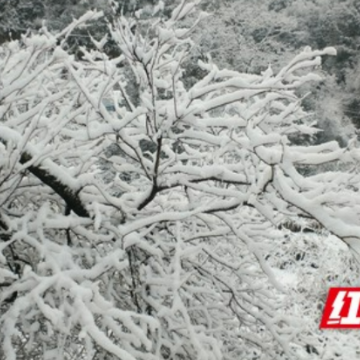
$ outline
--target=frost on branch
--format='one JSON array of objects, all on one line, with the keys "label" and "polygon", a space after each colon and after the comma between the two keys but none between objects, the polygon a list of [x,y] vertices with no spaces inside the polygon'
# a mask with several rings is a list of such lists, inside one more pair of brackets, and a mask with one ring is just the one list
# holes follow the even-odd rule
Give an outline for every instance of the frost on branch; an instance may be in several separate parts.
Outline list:
[{"label": "frost on branch", "polygon": [[[278,228],[284,221],[301,216],[315,220],[356,250],[360,239],[358,186],[358,173],[320,173],[305,178],[298,170],[300,166],[340,161],[356,164],[360,153],[354,145],[342,150],[335,142],[309,147],[292,144],[291,139],[302,134],[313,135],[317,130],[308,124],[295,90],[304,83],[319,78],[310,71],[320,65],[320,56],[334,54],[332,49],[303,52],[276,75],[270,69],[259,76],[218,69],[214,64],[198,64],[208,74],[191,88],[184,86],[182,64],[191,45],[189,35],[192,29],[179,28],[177,22],[193,9],[193,4],[182,2],[169,20],[161,19],[146,29],[136,24],[136,20],[119,17],[110,26],[111,35],[123,55],[110,60],[100,52],[85,52],[81,62],[66,53],[48,32],[0,47],[0,236],[1,338],[4,359],[29,358],[55,358],[59,351],[68,359],[75,357],[101,358],[107,354],[120,359],[189,359],[288,358],[303,341],[300,329],[291,317],[281,311],[283,285],[277,281],[265,259],[284,234]],[[129,78],[136,82],[137,94],[129,93]]]}]

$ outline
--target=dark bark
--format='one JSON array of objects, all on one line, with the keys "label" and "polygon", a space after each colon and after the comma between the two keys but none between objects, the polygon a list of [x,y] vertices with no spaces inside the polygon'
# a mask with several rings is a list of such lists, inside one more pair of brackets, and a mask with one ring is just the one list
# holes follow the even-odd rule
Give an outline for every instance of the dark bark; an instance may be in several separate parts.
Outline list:
[{"label": "dark bark", "polygon": [[[89,213],[82,202],[79,196],[80,189],[75,192],[48,171],[39,165],[31,165],[26,169],[31,173],[39,179],[43,183],[47,185],[65,201],[67,207],[76,214],[81,217],[90,217]],[[32,159],[28,153],[24,152],[21,156],[20,161],[21,164],[25,164]]]}]

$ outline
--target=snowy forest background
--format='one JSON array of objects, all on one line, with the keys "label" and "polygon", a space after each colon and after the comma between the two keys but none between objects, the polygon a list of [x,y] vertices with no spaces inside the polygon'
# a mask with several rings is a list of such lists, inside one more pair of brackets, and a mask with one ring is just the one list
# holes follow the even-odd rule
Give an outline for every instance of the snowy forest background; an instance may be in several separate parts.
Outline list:
[{"label": "snowy forest background", "polygon": [[355,331],[320,331],[319,324],[329,286],[359,286],[360,235],[359,150],[356,130],[360,127],[360,79],[359,71],[360,3],[354,0],[257,0],[150,1],[144,0],[116,1],[110,6],[107,1],[0,1],[0,359],[133,359],[355,359],[360,357],[360,335]]}]

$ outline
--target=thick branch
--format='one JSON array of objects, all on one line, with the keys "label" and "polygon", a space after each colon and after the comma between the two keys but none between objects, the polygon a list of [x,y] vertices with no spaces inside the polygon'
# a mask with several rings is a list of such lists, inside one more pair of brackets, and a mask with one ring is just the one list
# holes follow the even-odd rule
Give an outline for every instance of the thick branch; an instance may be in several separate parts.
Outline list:
[{"label": "thick branch", "polygon": [[[75,192],[66,185],[62,183],[59,179],[41,167],[41,165],[36,166],[31,164],[27,169],[43,183],[48,186],[64,200],[69,209],[70,209],[76,214],[81,217],[90,217],[90,215],[79,197],[79,191]],[[21,156],[20,161],[21,164],[24,164],[31,160],[32,158],[28,153],[24,152]]]}]

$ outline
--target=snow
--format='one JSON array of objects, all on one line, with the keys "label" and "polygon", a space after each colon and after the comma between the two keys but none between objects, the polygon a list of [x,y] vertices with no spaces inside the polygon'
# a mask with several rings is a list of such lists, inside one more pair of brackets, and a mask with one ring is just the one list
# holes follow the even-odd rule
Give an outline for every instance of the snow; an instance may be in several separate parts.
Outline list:
[{"label": "snow", "polygon": [[[192,358],[210,360],[249,358],[257,351],[265,358],[274,358],[283,351],[289,356],[305,345],[308,332],[316,339],[322,339],[313,328],[296,321],[296,317],[313,320],[319,315],[310,302],[321,304],[320,298],[340,268],[348,276],[346,265],[351,263],[348,247],[360,255],[358,176],[340,168],[334,173],[324,171],[312,176],[304,176],[298,170],[298,164],[321,165],[336,161],[356,162],[359,155],[354,143],[344,150],[334,142],[314,146],[294,145],[287,134],[308,134],[316,131],[311,124],[298,122],[307,117],[296,91],[300,85],[321,79],[312,69],[320,65],[321,55],[335,55],[335,49],[305,50],[278,73],[269,68],[260,75],[243,74],[232,70],[221,70],[213,64],[199,63],[207,75],[190,89],[182,83],[183,63],[190,40],[188,27],[177,27],[177,22],[195,9],[196,2],[182,2],[173,12],[170,20],[153,23],[153,31],[135,34],[130,19],[120,17],[111,34],[122,53],[122,65],[106,56],[99,56],[106,39],[94,43],[100,51],[92,52],[85,50],[81,62],[54,45],[56,37],[31,36],[20,49],[17,43],[10,44],[10,53],[0,53],[0,70],[5,86],[0,89],[1,109],[0,140],[1,146],[0,201],[7,225],[0,231],[12,239],[0,244],[0,282],[8,282],[0,298],[5,310],[0,316],[0,327],[6,330],[0,339],[7,359],[16,359],[19,341],[32,338],[29,349],[40,349],[44,342],[43,356],[50,358],[52,349],[64,337],[77,349],[84,344],[84,355],[92,356],[95,348],[103,355],[107,352],[121,359]],[[330,233],[311,238],[280,229],[281,225],[300,216],[315,219]],[[91,12],[69,26],[61,36],[102,14]],[[50,187],[33,168],[42,168],[57,183]],[[74,210],[74,203],[87,209],[85,216],[78,216]],[[55,189],[60,183],[71,200]],[[28,156],[27,162],[18,162],[22,153]],[[161,1],[155,11],[161,11],[164,5]],[[131,85],[135,85],[137,94],[131,93]],[[13,57],[9,66],[5,56]]]}]

